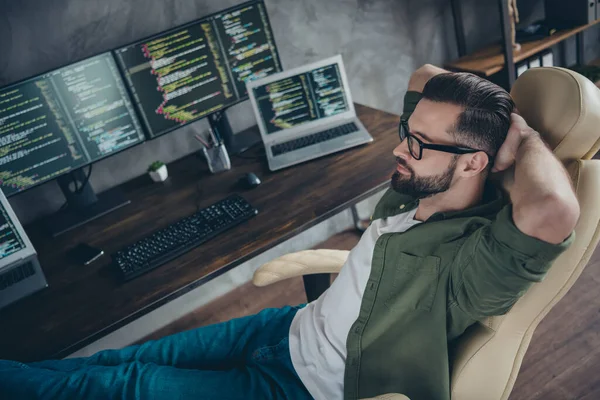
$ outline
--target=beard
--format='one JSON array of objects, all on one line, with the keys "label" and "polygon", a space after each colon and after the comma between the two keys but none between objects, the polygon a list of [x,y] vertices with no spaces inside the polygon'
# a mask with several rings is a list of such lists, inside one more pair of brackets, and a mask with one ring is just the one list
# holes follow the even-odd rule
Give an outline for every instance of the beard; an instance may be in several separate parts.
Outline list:
[{"label": "beard", "polygon": [[438,193],[447,191],[450,187],[457,163],[458,157],[455,156],[445,172],[434,176],[421,177],[417,177],[412,168],[405,163],[401,158],[396,158],[397,163],[409,171],[411,175],[404,175],[395,170],[391,180],[391,186],[393,190],[399,193],[408,195],[416,199],[421,199],[433,196]]}]

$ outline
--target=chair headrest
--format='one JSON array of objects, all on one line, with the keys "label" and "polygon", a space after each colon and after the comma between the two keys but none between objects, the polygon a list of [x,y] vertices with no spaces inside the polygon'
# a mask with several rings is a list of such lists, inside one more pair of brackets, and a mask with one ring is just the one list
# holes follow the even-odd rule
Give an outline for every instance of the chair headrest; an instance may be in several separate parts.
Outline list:
[{"label": "chair headrest", "polygon": [[531,69],[522,74],[514,83],[511,94],[520,113],[530,126],[541,134],[561,161],[576,159],[591,159],[600,147],[600,89],[593,84],[590,80],[575,72],[567,69],[556,67],[541,67]]}]

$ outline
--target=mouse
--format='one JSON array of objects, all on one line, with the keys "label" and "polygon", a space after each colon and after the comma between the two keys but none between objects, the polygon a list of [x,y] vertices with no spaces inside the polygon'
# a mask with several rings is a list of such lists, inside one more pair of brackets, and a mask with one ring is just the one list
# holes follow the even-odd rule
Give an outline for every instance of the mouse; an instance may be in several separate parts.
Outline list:
[{"label": "mouse", "polygon": [[246,174],[240,179],[240,182],[244,188],[249,189],[255,188],[261,184],[261,181],[256,174],[255,174],[251,172]]}]

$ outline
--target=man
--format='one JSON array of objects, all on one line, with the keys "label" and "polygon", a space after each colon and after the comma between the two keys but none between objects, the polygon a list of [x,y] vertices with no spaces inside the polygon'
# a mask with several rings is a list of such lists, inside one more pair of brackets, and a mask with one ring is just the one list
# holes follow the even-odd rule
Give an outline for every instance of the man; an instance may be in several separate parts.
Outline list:
[{"label": "man", "polygon": [[[105,351],[88,358],[22,364],[10,361],[0,361],[0,395],[4,398],[54,398],[261,399],[281,398],[358,399],[391,392],[402,393],[414,399],[450,399],[449,352],[453,341],[478,319],[507,312],[532,283],[541,280],[555,259],[573,240],[572,232],[579,216],[579,207],[566,172],[537,134],[513,110],[513,102],[506,91],[471,74],[452,74],[427,64],[415,72],[410,80],[399,132],[400,144],[392,151],[397,163],[390,187],[376,207],[372,222],[349,257],[333,285],[318,299],[305,306],[267,309],[258,314],[174,335],[160,340],[118,350]],[[490,172],[504,171],[502,183],[511,203],[500,194],[490,178]]]}]

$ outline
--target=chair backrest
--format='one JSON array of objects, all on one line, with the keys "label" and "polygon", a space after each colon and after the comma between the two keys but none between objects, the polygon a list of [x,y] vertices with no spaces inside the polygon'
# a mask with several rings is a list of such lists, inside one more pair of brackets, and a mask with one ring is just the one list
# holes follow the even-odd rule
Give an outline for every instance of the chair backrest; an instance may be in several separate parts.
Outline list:
[{"label": "chair backrest", "polygon": [[600,203],[600,160],[591,160],[600,146],[600,90],[591,81],[572,71],[555,67],[530,69],[518,78],[510,92],[520,113],[532,128],[540,132],[555,154],[565,165],[571,176],[581,208],[581,215],[575,229],[576,238],[572,246],[557,259],[543,282],[534,284],[506,315],[490,318],[469,328],[460,338],[452,363],[451,390],[453,400],[493,400],[507,399],[513,387],[523,358],[535,329],[541,320],[572,286],[586,265],[599,241]]}]

